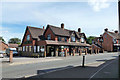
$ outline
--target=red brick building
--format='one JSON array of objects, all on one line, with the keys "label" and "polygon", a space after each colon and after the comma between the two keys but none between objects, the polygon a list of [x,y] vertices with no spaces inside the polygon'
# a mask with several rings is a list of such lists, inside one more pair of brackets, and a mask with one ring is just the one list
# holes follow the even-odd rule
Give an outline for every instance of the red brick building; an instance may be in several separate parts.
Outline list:
[{"label": "red brick building", "polygon": [[[93,41],[95,45],[96,43],[98,46],[102,46],[100,47],[102,48],[106,51],[120,51],[120,33],[117,32],[119,31],[112,32],[108,31],[108,30],[106,27],[105,31],[101,37],[99,37],[99,39],[97,37],[96,40]],[[101,41],[100,39],[101,38]]]},{"label": "red brick building", "polygon": [[86,37],[84,33],[81,33],[81,29],[79,28],[78,27],[78,32],[73,30],[69,30],[64,28],[64,24],[61,24],[61,27],[51,26],[53,25],[47,25],[47,27],[45,30],[43,26],[43,29],[34,27],[27,26],[22,42],[21,47],[19,47],[19,51],[21,51],[21,55],[24,56],[29,56],[33,55],[32,56],[36,55],[43,56],[59,56],[63,55],[65,56],[73,54],[74,55],[73,53],[80,53],[81,50],[87,52],[87,48],[91,45],[87,44],[86,43]]},{"label": "red brick building", "polygon": [[1,53],[5,53],[5,52],[8,47],[8,45],[4,42],[0,40],[0,51]]}]

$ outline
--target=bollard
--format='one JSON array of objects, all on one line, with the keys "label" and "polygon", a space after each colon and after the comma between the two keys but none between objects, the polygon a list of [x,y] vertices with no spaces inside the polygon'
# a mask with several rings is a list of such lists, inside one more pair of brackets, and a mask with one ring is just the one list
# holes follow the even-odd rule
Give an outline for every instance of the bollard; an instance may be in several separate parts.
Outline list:
[{"label": "bollard", "polygon": [[10,63],[14,62],[13,61],[13,51],[10,51],[9,60]]},{"label": "bollard", "polygon": [[83,56],[83,57],[82,67],[86,67],[84,66],[85,60],[85,56]]}]

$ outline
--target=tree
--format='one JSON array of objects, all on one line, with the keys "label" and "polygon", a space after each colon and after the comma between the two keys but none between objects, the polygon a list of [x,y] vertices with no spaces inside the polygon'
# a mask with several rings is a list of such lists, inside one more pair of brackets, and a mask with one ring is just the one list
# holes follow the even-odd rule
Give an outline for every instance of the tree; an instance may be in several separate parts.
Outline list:
[{"label": "tree", "polygon": [[0,37],[0,41],[1,39],[4,43],[6,41],[2,38],[4,37]]},{"label": "tree", "polygon": [[87,43],[90,44],[92,44],[93,39],[95,39],[95,36],[89,36],[87,39]]},{"label": "tree", "polygon": [[16,44],[20,44],[21,42],[22,41],[18,38],[13,38],[9,39],[8,43]]}]

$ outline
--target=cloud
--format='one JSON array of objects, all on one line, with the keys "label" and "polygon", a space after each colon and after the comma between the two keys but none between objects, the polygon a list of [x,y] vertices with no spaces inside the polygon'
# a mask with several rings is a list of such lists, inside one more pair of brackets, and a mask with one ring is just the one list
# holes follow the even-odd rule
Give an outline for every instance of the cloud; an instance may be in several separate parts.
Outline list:
[{"label": "cloud", "polygon": [[97,12],[101,11],[101,9],[108,8],[110,6],[110,2],[107,2],[110,0],[89,0],[88,3],[91,7],[92,5],[93,10]]},{"label": "cloud", "polygon": [[10,38],[18,38],[22,39],[23,35],[23,33],[17,33],[11,32],[11,29],[10,28],[0,27],[0,37],[4,37],[3,38],[7,44]]}]

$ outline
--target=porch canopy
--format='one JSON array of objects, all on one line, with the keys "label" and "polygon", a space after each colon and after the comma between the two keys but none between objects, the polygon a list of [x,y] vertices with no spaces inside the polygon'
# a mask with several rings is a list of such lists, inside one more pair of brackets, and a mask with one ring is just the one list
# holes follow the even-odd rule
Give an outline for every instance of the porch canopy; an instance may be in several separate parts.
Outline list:
[{"label": "porch canopy", "polygon": [[38,46],[40,44],[44,45],[42,44],[47,45],[51,45],[64,46],[79,46],[86,47],[90,47],[90,45],[85,43],[73,42],[62,42],[50,40],[45,40],[43,41],[38,41]]}]

